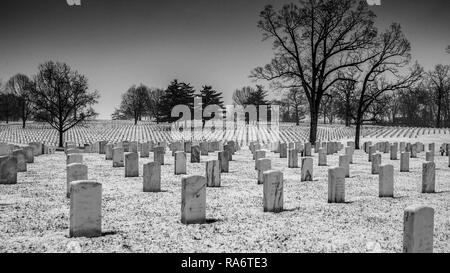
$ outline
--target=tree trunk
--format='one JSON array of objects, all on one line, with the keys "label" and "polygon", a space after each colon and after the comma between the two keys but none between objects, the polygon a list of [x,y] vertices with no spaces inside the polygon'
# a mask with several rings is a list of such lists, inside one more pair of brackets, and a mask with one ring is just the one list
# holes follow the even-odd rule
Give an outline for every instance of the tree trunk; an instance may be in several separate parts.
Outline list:
[{"label": "tree trunk", "polygon": [[296,117],[295,115],[296,121],[296,125],[299,126],[300,124],[299,115],[299,111],[298,106],[295,107],[295,111]]},{"label": "tree trunk", "polygon": [[361,109],[359,109],[357,116],[356,122],[355,141],[355,149],[359,150],[360,148],[360,138],[361,134],[362,116]]},{"label": "tree trunk", "polygon": [[349,98],[347,98],[346,104],[346,108],[345,123],[346,127],[350,127],[350,105]]},{"label": "tree trunk", "polygon": [[437,106],[438,106],[437,113],[437,122],[436,126],[437,128],[441,128],[441,101],[442,99],[441,92],[438,97],[438,101]]},{"label": "tree trunk", "polygon": [[23,100],[22,105],[22,124],[24,130],[26,126],[26,119],[27,121],[26,112],[26,105],[25,100]]},{"label": "tree trunk", "polygon": [[311,118],[310,125],[310,135],[309,140],[312,145],[315,145],[317,138],[317,131],[319,115],[318,111],[314,110],[316,109],[311,109],[310,114],[310,120]]},{"label": "tree trunk", "polygon": [[61,148],[65,147],[63,145],[64,140],[64,136],[63,138],[64,132],[61,130],[59,130],[59,147]]}]

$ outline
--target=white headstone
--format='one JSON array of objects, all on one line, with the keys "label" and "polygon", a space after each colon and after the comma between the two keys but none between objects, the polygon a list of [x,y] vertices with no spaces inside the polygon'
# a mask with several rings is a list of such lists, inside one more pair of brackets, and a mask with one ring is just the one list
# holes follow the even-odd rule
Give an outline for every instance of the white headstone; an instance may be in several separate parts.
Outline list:
[{"label": "white headstone", "polygon": [[179,151],[175,153],[175,159],[174,170],[174,174],[177,175],[185,174],[187,173],[186,164],[186,153],[184,152]]},{"label": "white headstone", "polygon": [[423,162],[422,181],[422,193],[435,193],[435,174],[436,164],[433,162],[425,162],[424,164]]},{"label": "white headstone", "polygon": [[125,173],[125,177],[138,177],[139,175],[139,157],[138,153],[134,152],[129,152],[124,154]]},{"label": "white headstone", "polygon": [[313,158],[309,157],[305,158],[302,158],[301,161],[301,181],[313,181]]},{"label": "white headstone", "polygon": [[94,181],[73,181],[70,187],[71,191],[70,196],[70,237],[98,237],[102,235],[102,216],[101,212],[102,194],[102,184]]},{"label": "white headstone", "polygon": [[145,164],[143,168],[143,191],[146,192],[160,192],[161,190],[161,165],[157,162],[151,162],[146,164]]},{"label": "white headstone", "polygon": [[122,148],[114,148],[113,151],[113,167],[124,167],[124,149]]},{"label": "white headstone", "polygon": [[206,178],[202,176],[187,176],[182,178],[181,207],[181,222],[184,224],[202,224],[206,222]]},{"label": "white headstone", "polygon": [[382,155],[378,153],[372,156],[372,174],[379,174],[379,171],[381,163]]},{"label": "white headstone", "polygon": [[264,212],[271,212],[278,213],[283,211],[283,173],[280,171],[276,171],[273,170],[264,172],[263,193],[263,202]]},{"label": "white headstone", "polygon": [[384,197],[394,197],[394,169],[393,165],[382,165],[381,167],[380,165],[379,182],[379,197],[383,198]]},{"label": "white headstone", "polygon": [[297,168],[299,167],[298,162],[298,151],[295,149],[291,149],[289,150],[288,159],[288,168]]},{"label": "white headstone", "polygon": [[72,163],[74,164],[69,164],[66,169],[67,177],[66,176],[67,182],[66,193],[67,197],[70,197],[71,189],[71,182],[76,181],[88,180],[88,167],[85,165],[77,163]]},{"label": "white headstone", "polygon": [[15,157],[7,156],[0,156],[0,184],[17,184],[17,160]]},{"label": "white headstone", "polygon": [[345,171],[342,167],[338,167],[336,168],[332,168],[328,170],[328,203],[345,203]]},{"label": "white headstone", "polygon": [[261,158],[263,159],[258,159],[258,184],[263,184],[264,180],[264,172],[271,170],[271,160],[267,158]]},{"label": "white headstone", "polygon": [[433,208],[420,205],[415,205],[409,207],[405,209],[404,214],[404,223],[403,246],[403,253],[433,253],[434,220],[434,210]]},{"label": "white headstone", "polygon": [[403,152],[402,154],[401,152],[400,168],[400,172],[409,172],[409,167],[410,153],[408,152]]},{"label": "white headstone", "polygon": [[220,187],[221,185],[221,176],[219,160],[211,160],[206,162],[206,174],[207,186],[210,187]]}]

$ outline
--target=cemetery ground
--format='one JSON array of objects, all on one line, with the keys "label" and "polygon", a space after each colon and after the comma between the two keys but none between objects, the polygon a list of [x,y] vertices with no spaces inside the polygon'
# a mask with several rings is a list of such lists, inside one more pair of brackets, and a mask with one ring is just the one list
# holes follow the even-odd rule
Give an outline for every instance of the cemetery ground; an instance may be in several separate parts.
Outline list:
[{"label": "cemetery ground", "polygon": [[[355,150],[354,163],[350,167],[350,177],[345,180],[346,204],[331,204],[327,203],[328,179],[328,168],[338,166],[339,154],[327,156],[328,166],[318,167],[318,154],[314,154],[314,182],[300,182],[300,168],[289,170],[287,159],[268,151],[266,157],[272,159],[272,169],[282,171],[284,176],[284,211],[280,213],[263,213],[263,185],[257,185],[257,174],[251,153],[246,146],[234,155],[230,165],[230,173],[221,173],[221,188],[206,188],[206,211],[207,223],[200,225],[185,225],[180,222],[181,194],[181,175],[173,175],[174,160],[169,151],[165,156],[166,165],[162,166],[161,193],[144,193],[142,180],[143,164],[153,161],[153,153],[147,158],[139,158],[139,178],[124,178],[124,168],[112,168],[112,161],[106,161],[105,156],[95,153],[83,154],[83,164],[88,165],[88,179],[102,183],[102,228],[103,236],[95,238],[69,238],[69,200],[66,196],[66,154],[62,152],[35,157],[35,164],[28,164],[28,172],[18,173],[18,183],[14,185],[0,185],[0,252],[67,252],[71,251],[94,252],[284,252],[366,252],[372,251],[401,253],[403,245],[403,223],[404,209],[410,205],[421,204],[435,208],[434,253],[450,253],[450,170],[447,156],[439,156],[439,147],[444,142],[448,142],[448,135],[399,139],[366,138],[361,141],[422,142],[426,144],[436,142],[436,194],[422,194],[420,190],[422,178],[422,164],[425,160],[425,152],[418,154],[418,158],[410,159],[410,173],[400,173],[400,160],[391,161],[388,153],[382,155],[382,164],[392,164],[395,170],[394,177],[395,198],[378,198],[378,175],[371,175],[371,164],[363,150]],[[190,163],[190,154],[187,154],[187,174],[205,176],[205,161],[217,158],[217,152],[201,157],[201,163]]]}]

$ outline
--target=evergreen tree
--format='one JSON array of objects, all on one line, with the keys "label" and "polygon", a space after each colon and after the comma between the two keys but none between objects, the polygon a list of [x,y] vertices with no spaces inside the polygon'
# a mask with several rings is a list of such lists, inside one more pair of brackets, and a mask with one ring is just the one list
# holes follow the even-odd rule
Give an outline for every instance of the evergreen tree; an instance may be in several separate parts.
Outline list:
[{"label": "evergreen tree", "polygon": [[[265,91],[261,85],[257,85],[255,91],[250,93],[246,103],[246,105],[254,105],[256,108],[258,122],[260,118],[259,107],[259,106],[263,105],[267,105],[269,104],[267,100],[266,99],[267,95],[267,91]],[[268,120],[270,120],[270,115],[268,115]],[[247,122],[249,121],[246,117]]]},{"label": "evergreen tree", "polygon": [[160,122],[173,122],[177,121],[180,117],[171,117],[171,113],[173,108],[178,105],[187,105],[191,110],[191,118],[193,117],[193,113],[194,93],[195,91],[193,87],[189,84],[178,82],[178,80],[174,80],[169,85],[161,99],[160,104],[158,108],[158,114]]},{"label": "evergreen tree", "polygon": [[[224,108],[224,104],[222,96],[222,93],[217,91],[212,88],[212,86],[203,86],[203,88],[200,92],[202,97],[202,110],[204,111],[207,106],[212,105],[216,105],[223,109]],[[214,116],[210,118],[203,118],[203,124],[204,122],[214,118]]]},{"label": "evergreen tree", "polygon": [[254,105],[257,107],[261,105],[267,105],[268,103],[266,99],[267,95],[267,91],[265,91],[261,85],[257,85],[256,91],[250,93],[246,103],[246,105]]}]

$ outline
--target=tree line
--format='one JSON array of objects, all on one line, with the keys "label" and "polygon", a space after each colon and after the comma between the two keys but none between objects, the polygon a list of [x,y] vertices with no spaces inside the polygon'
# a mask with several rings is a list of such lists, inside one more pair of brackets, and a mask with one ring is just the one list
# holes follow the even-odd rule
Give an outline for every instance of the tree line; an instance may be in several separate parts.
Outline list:
[{"label": "tree line", "polygon": [[27,121],[32,120],[45,122],[58,131],[59,137],[59,146],[63,148],[64,140],[64,133],[75,126],[84,124],[88,120],[95,118],[98,114],[93,110],[92,106],[98,102],[99,96],[98,91],[90,91],[87,78],[64,63],[49,61],[39,65],[37,74],[30,77],[23,74],[17,74],[11,77],[7,82],[0,84],[0,119],[6,122],[21,120],[23,128],[26,128]]},{"label": "tree line", "polygon": [[198,94],[190,83],[181,82],[175,79],[169,85],[166,89],[148,87],[142,84],[138,86],[134,85],[129,88],[122,96],[120,105],[111,116],[113,120],[126,120],[133,119],[135,124],[144,119],[154,120],[158,123],[173,122],[180,118],[171,116],[172,109],[178,105],[186,105],[191,109],[193,118],[194,104],[194,97],[202,97],[202,111],[209,105],[217,105],[224,110],[223,94],[212,87],[208,85],[204,85]]}]

